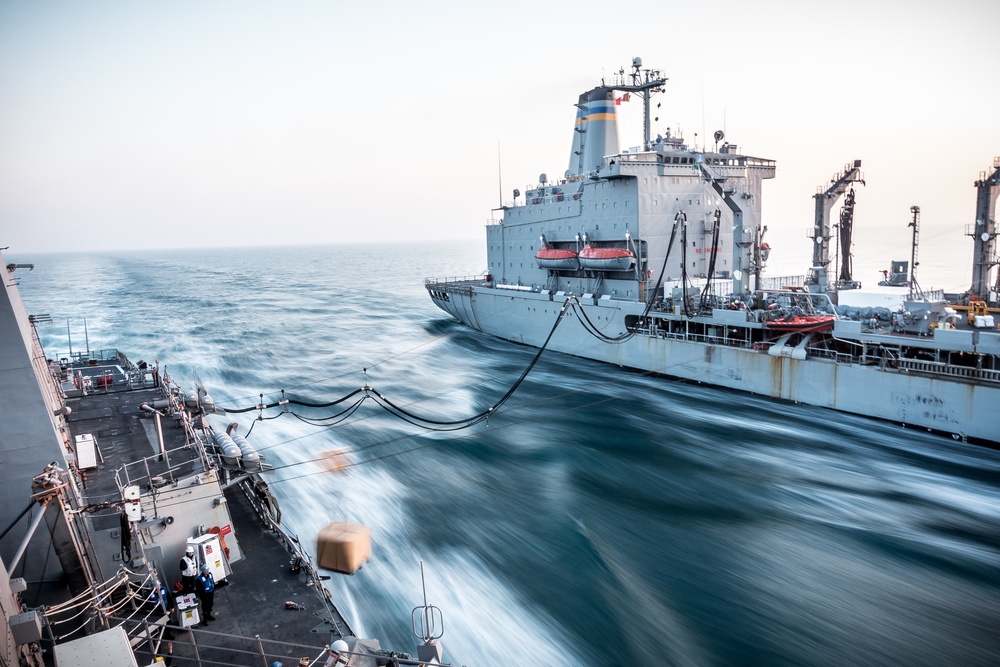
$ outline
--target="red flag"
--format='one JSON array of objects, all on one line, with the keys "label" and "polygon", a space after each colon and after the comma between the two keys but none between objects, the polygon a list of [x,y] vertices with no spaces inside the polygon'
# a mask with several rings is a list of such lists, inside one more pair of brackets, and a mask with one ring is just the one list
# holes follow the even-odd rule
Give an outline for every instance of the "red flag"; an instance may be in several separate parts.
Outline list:
[{"label": "red flag", "polygon": [[622,99],[620,98],[615,98],[615,105],[621,105]]}]

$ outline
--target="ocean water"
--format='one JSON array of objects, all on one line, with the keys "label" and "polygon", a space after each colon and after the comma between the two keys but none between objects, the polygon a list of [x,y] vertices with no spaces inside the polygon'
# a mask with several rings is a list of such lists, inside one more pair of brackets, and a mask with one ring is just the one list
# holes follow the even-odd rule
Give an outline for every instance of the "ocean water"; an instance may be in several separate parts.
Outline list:
[{"label": "ocean water", "polygon": [[[553,353],[546,354],[516,394],[488,423],[455,432],[425,432],[390,416],[368,400],[341,423],[301,421],[331,417],[343,407],[214,420],[217,428],[233,420],[276,468],[271,483],[281,502],[285,524],[309,546],[320,528],[335,519],[363,523],[373,532],[374,557],[354,576],[333,575],[328,587],[358,633],[378,637],[386,647],[416,653],[409,612],[421,602],[420,561],[424,562],[429,600],[443,610],[445,658],[460,665],[988,665],[1000,662],[1000,452],[871,420],[655,377]],[[468,330],[434,307],[423,288],[423,277],[478,274],[486,263],[481,242],[258,248],[94,254],[7,255],[8,261],[33,262],[36,270],[15,273],[29,313],[52,315],[39,330],[49,357],[68,351],[67,322],[74,350],[117,347],[135,360],[158,361],[186,389],[202,382],[221,407],[240,408],[287,393],[306,400],[331,400],[368,384],[407,409],[445,421],[475,414],[501,397],[536,352]]]}]

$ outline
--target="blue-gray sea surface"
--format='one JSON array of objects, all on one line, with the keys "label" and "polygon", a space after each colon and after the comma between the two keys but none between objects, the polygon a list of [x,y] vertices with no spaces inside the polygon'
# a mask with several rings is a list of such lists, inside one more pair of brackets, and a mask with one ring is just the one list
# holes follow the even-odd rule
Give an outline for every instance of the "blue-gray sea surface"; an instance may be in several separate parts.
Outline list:
[{"label": "blue-gray sea surface", "polygon": [[[329,581],[335,601],[359,633],[380,638],[384,646],[415,653],[409,614],[421,601],[419,560],[425,562],[429,600],[444,611],[446,660],[462,665],[987,665],[1000,663],[1000,452],[853,416],[670,380],[552,353],[546,354],[513,398],[486,423],[461,432],[427,432],[396,420],[368,400],[344,424],[316,428],[289,415],[254,423],[252,413],[239,417],[240,428],[277,469],[272,480],[287,526],[311,546],[318,530],[336,519],[362,523],[373,532],[373,558],[358,574]],[[16,272],[28,312],[53,316],[40,330],[49,357],[68,351],[67,318],[74,350],[117,347],[135,360],[158,361],[186,389],[201,381],[222,407],[246,407],[283,390],[300,399],[329,400],[368,384],[410,410],[446,421],[477,413],[502,396],[536,352],[465,328],[432,305],[422,279],[479,273],[486,264],[480,241],[83,254],[19,254],[8,261],[33,262],[36,270]],[[297,411],[320,417],[335,410]],[[331,461],[349,465],[331,473]]]}]

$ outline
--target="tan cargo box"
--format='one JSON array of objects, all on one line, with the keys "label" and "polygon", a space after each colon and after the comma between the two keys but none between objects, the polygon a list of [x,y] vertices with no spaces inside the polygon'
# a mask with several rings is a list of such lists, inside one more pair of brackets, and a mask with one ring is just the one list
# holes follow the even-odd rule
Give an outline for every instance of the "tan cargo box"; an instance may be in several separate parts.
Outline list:
[{"label": "tan cargo box", "polygon": [[320,531],[317,537],[317,559],[319,567],[330,570],[347,574],[352,574],[360,568],[371,556],[371,533],[365,526],[342,522],[333,522]]}]

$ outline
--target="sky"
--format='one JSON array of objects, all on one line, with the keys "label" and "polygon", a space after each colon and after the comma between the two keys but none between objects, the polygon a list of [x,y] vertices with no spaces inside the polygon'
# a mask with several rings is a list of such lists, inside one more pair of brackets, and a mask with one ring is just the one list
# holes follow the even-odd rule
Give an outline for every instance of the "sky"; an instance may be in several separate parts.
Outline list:
[{"label": "sky", "polygon": [[[538,174],[561,175],[568,165],[576,97],[637,57],[669,78],[654,132],[678,127],[690,144],[720,129],[747,154],[777,160],[777,178],[766,183],[762,203],[773,248],[789,247],[785,257],[808,258],[814,193],[846,164],[860,158],[867,185],[858,194],[856,220],[859,262],[909,258],[909,206],[922,206],[921,263],[931,269],[971,271],[972,241],[962,234],[975,217],[975,181],[1000,153],[1000,85],[995,69],[1000,7],[996,0],[840,2],[737,1],[684,3],[574,1],[487,3],[453,2],[122,2],[100,1],[0,3],[0,243],[9,253],[486,238],[483,229],[500,200],[537,182]],[[621,109],[622,147],[640,144],[641,105]]]}]

